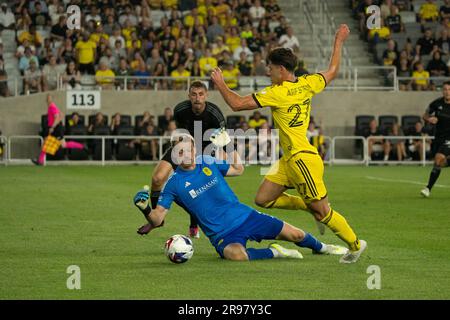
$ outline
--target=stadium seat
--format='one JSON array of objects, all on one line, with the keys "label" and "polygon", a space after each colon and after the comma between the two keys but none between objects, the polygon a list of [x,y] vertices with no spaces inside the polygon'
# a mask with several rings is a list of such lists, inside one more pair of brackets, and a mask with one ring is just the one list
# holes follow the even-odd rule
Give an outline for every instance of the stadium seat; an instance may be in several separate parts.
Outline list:
[{"label": "stadium seat", "polygon": [[421,117],[416,115],[405,115],[401,117],[401,123],[403,131],[405,135],[409,135],[415,131],[415,125],[417,122],[421,122]]},{"label": "stadium seat", "polygon": [[382,134],[386,135],[388,134],[388,130],[395,124],[398,123],[398,117],[393,115],[380,115],[378,119],[378,122],[379,130]]},{"label": "stadium seat", "polygon": [[[96,116],[94,113],[93,115],[89,115],[88,120],[88,125],[94,124]],[[109,121],[108,116],[104,114],[104,119],[105,117],[106,123],[104,124],[108,125]]]},{"label": "stadium seat", "polygon": [[131,122],[131,116],[129,115],[121,115],[121,119],[120,126],[124,126],[128,127],[132,125]]},{"label": "stadium seat", "polygon": [[[116,156],[116,160],[134,160],[135,156],[135,148],[128,145],[131,140],[132,139],[118,139],[117,142]],[[134,135],[134,128],[131,126],[120,126],[117,131],[118,136],[125,136],[129,135],[130,136]]]},{"label": "stadium seat", "polygon": [[139,135],[141,134],[139,126],[138,126],[141,121],[142,121],[143,117],[143,115],[137,115],[134,117],[135,121],[135,135]]},{"label": "stadium seat", "polygon": [[[79,124],[83,126],[85,126],[86,122],[85,124],[85,116],[83,115],[79,115]],[[65,126],[68,127],[68,123],[71,118],[71,114],[69,114],[65,116]]]},{"label": "stadium seat", "polygon": [[[93,159],[96,160],[101,160],[102,158],[102,140],[100,139],[95,139],[93,142]],[[105,142],[105,160],[111,160],[112,158],[112,143],[111,139],[106,139]],[[105,126],[101,127],[96,127],[94,130],[94,135],[103,136],[105,136],[110,135],[110,131],[109,127]]]},{"label": "stadium seat", "polygon": [[368,133],[369,129],[369,125],[372,120],[376,118],[375,117],[370,115],[358,115],[360,116],[356,116],[355,123],[355,135],[358,136],[366,136]]},{"label": "stadium seat", "polygon": [[[71,160],[88,160],[89,155],[85,149],[81,150],[77,149],[69,149],[68,152],[68,159]],[[71,127],[70,134],[75,136],[78,135],[80,136],[87,135],[87,130],[86,126],[82,125],[78,125],[78,126]],[[82,144],[86,144],[86,139],[70,139],[70,140],[78,142]]]}]

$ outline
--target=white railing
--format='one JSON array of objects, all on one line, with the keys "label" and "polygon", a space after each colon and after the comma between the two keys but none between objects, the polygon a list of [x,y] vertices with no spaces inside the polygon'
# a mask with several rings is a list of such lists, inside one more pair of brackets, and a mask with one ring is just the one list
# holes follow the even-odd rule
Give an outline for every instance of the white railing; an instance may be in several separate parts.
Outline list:
[{"label": "white railing", "polygon": [[[357,165],[384,164],[394,164],[419,165],[424,166],[434,162],[426,158],[428,152],[426,146],[435,137],[429,136],[372,136],[366,138],[362,136],[338,136],[332,137],[324,136],[326,150],[325,163],[331,165]],[[167,136],[66,136],[67,139],[80,140],[101,140],[101,158],[97,160],[72,160],[48,161],[47,164],[90,165],[99,165],[104,166],[108,164],[154,164],[158,161],[148,160],[119,160],[112,158],[109,161],[106,156],[106,145],[107,141],[120,140],[158,140],[158,159],[162,159],[164,142],[171,138]],[[405,140],[422,140],[422,160],[404,160],[400,161],[388,160],[372,160],[368,150],[369,141],[373,139],[384,139],[393,140],[398,139]],[[30,158],[34,158],[38,154],[31,154],[26,157],[14,157],[14,151],[13,147],[15,141],[32,140],[39,140],[42,146],[43,140],[42,136],[35,135],[15,135],[7,137],[3,136],[0,139],[5,141],[5,149],[3,158],[0,163],[7,165],[10,164],[31,164]],[[360,149],[361,154],[355,154],[355,147],[354,142],[361,141],[362,145]],[[244,136],[232,136],[238,140],[243,138],[250,139],[257,139],[257,136],[246,135]],[[258,157],[259,161],[250,160],[249,164],[262,163],[267,164]],[[339,146],[343,142],[353,142],[353,145],[344,147]],[[347,153],[347,157],[339,156],[337,151]],[[275,149],[272,145],[272,155]],[[111,155],[114,150],[111,149]]]},{"label": "white railing", "polygon": [[0,156],[0,164],[4,164],[5,165],[7,164],[8,150],[8,140],[6,136],[0,136],[0,144],[2,148],[2,153]]}]

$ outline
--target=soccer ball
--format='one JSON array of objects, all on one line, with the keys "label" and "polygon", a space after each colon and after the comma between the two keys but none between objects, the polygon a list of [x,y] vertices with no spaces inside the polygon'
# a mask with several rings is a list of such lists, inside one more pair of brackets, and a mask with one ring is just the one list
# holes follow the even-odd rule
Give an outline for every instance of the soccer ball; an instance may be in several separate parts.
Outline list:
[{"label": "soccer ball", "polygon": [[167,240],[165,244],[165,253],[169,260],[177,264],[186,262],[193,256],[194,250],[192,240],[186,236],[182,235],[174,235]]}]

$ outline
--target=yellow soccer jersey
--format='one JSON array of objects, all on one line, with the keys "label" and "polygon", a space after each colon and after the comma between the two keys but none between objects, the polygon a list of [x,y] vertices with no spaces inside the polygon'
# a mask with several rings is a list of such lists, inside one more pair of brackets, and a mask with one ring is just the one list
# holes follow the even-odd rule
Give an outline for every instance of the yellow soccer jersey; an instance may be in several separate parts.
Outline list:
[{"label": "yellow soccer jersey", "polygon": [[259,107],[271,107],[273,119],[276,128],[279,129],[280,144],[284,154],[288,158],[301,151],[309,151],[317,153],[317,149],[310,144],[306,136],[307,129],[310,121],[311,99],[314,95],[324,90],[326,83],[324,76],[320,73],[314,74],[304,75],[298,78],[296,82],[285,81],[280,85],[272,85],[252,95]]}]

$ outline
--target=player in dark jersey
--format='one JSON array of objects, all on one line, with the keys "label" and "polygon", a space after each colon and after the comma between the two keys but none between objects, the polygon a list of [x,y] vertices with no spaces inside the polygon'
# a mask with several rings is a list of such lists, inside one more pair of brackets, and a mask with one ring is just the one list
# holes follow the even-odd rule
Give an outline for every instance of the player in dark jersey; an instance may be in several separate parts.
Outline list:
[{"label": "player in dark jersey", "polygon": [[[225,128],[225,119],[219,107],[210,102],[206,101],[208,91],[206,85],[200,81],[195,81],[190,84],[188,99],[178,104],[174,109],[174,119],[178,129],[187,129],[191,135],[195,137],[195,125],[201,123],[201,130],[202,136],[208,129],[214,129]],[[172,148],[169,148],[163,156],[161,160],[156,167],[153,173],[151,191],[150,195],[152,208],[156,208],[161,190],[169,177],[177,167],[172,158]],[[189,236],[199,238],[199,230],[196,218],[191,216]],[[145,225],[138,229],[138,234],[144,234],[148,233],[149,225]],[[202,141],[202,149],[206,148],[211,142],[207,139],[207,141]],[[202,150],[198,150],[199,154],[202,154]]]},{"label": "player in dark jersey", "polygon": [[432,188],[439,176],[442,168],[445,167],[450,159],[450,81],[446,81],[443,86],[443,97],[435,100],[430,104],[422,118],[427,122],[435,126],[435,138],[433,144],[432,151],[435,155],[434,160],[434,165],[429,178],[428,185],[421,191],[421,195],[425,197],[429,197]]}]

